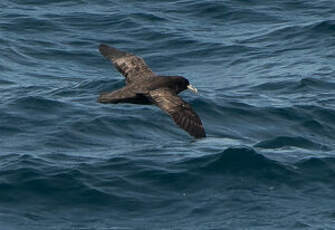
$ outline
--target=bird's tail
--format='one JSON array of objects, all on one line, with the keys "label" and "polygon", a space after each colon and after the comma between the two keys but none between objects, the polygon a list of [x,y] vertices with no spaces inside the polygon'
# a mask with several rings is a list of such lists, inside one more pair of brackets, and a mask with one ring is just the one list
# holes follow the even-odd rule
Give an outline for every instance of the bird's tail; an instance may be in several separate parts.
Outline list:
[{"label": "bird's tail", "polygon": [[101,103],[106,104],[106,103],[115,104],[120,102],[120,100],[117,96],[116,98],[113,93],[103,93],[98,97],[97,102]]}]

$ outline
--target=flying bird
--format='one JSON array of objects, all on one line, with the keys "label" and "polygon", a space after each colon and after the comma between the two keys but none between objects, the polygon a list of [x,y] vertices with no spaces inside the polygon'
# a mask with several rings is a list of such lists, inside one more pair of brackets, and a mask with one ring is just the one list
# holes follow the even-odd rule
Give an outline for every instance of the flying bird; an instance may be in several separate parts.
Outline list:
[{"label": "flying bird", "polygon": [[190,105],[181,99],[178,95],[181,92],[186,89],[190,89],[192,92],[197,93],[197,89],[192,86],[187,79],[181,76],[160,76],[155,74],[147,65],[142,58],[134,55],[103,44],[99,45],[99,51],[103,56],[111,61],[119,72],[125,77],[126,83],[124,87],[109,93],[103,93],[98,97],[98,102],[103,103],[110,103],[114,104],[119,103],[148,104],[152,104],[156,105],[168,114],[175,122],[180,127],[196,138],[201,138],[206,136],[202,123],[198,115],[193,110]]}]

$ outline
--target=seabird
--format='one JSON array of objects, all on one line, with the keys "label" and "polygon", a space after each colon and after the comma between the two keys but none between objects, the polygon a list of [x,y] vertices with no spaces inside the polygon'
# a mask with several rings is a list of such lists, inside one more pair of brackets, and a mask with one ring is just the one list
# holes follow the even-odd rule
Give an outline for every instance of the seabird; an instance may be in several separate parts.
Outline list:
[{"label": "seabird", "polygon": [[158,76],[149,68],[142,58],[134,55],[103,44],[99,45],[99,51],[103,56],[111,61],[119,72],[126,78],[126,84],[123,88],[107,93],[103,93],[98,97],[98,102],[103,103],[110,103],[114,104],[119,103],[148,104],[155,104],[173,118],[176,124],[183,129],[196,138],[201,138],[206,136],[202,123],[198,115],[193,110],[190,105],[181,99],[178,95],[181,92],[186,89],[190,89],[192,92],[197,93],[197,89],[192,86],[187,79],[181,76]]}]

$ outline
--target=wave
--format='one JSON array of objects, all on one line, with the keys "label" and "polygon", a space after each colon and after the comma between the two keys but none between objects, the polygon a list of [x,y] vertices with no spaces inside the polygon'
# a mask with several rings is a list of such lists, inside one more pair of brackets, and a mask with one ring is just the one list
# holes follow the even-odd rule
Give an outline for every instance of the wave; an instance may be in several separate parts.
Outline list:
[{"label": "wave", "polygon": [[313,142],[303,137],[292,137],[280,136],[282,137],[278,137],[268,140],[262,141],[256,144],[255,147],[266,148],[272,149],[285,147],[287,146],[291,146],[303,148],[319,150],[323,150],[329,151],[331,149],[326,146],[316,143]]},{"label": "wave", "polygon": [[[317,38],[320,38],[321,34],[327,35],[331,35],[334,31],[335,24],[333,20],[326,20],[310,23],[300,24],[280,26],[268,31],[254,37],[243,40],[243,42],[254,43],[261,43],[267,40],[271,40],[275,38],[282,41],[291,41],[292,39],[296,39],[301,37],[305,37],[306,41],[302,44],[308,44]],[[310,36],[313,36],[313,39],[310,39]]]},{"label": "wave", "polygon": [[306,92],[307,89],[309,93],[310,93],[314,91],[320,91],[329,90],[335,87],[335,82],[330,81],[330,79],[310,78],[306,77],[308,78],[304,78],[297,80],[299,81],[288,80],[272,82],[262,83],[256,86],[251,87],[256,90],[267,91],[274,91],[283,93],[296,94],[302,92]]},{"label": "wave", "polygon": [[[114,156],[109,159],[102,159],[91,157],[80,157],[61,154],[52,154],[36,157],[29,155],[14,154],[1,156],[0,170],[2,177],[0,183],[0,198],[2,202],[13,202],[24,201],[28,198],[37,197],[41,200],[50,199],[65,205],[71,205],[71,203],[82,204],[111,203],[121,209],[125,209],[135,202],[139,205],[152,194],[170,188],[170,191],[186,190],[190,187],[207,186],[235,186],[232,178],[236,178],[234,183],[239,184],[239,177],[257,182],[258,186],[262,184],[283,184],[294,187],[310,183],[323,183],[328,186],[335,186],[333,179],[335,172],[335,158],[331,157],[323,158],[311,158],[299,161],[291,165],[284,164],[270,159],[250,148],[239,147],[237,148],[228,148],[220,153],[195,157],[188,156],[182,159],[164,164],[158,161],[153,161],[151,157],[145,158],[143,154],[131,156],[120,155]],[[222,181],[218,184],[209,182]],[[226,184],[225,180],[233,184]],[[61,201],[56,197],[62,197]]]}]

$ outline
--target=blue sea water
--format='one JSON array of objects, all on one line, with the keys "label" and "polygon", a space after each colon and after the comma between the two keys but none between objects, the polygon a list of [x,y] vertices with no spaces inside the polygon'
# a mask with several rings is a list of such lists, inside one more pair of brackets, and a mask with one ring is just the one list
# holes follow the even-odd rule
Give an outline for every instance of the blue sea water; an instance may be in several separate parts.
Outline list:
[{"label": "blue sea water", "polygon": [[[40,229],[227,229],[335,229],[335,2],[331,0],[302,1],[183,0],[179,1],[97,0],[1,0],[0,8],[0,230]],[[154,71],[162,75],[183,75],[200,90],[199,96],[183,91],[182,96],[202,118],[208,137],[196,141],[176,126],[170,118],[156,107],[136,105],[105,105],[95,102],[100,92],[118,89],[124,85],[124,79],[96,49],[101,42],[142,56]]]}]

